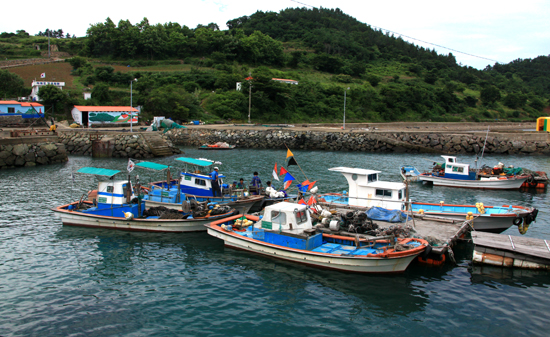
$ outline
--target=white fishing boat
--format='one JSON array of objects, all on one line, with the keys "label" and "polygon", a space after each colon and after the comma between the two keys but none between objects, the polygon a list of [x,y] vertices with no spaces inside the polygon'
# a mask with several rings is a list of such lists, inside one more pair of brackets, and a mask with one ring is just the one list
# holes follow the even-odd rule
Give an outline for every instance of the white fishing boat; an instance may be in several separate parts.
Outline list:
[{"label": "white fishing boat", "polygon": [[436,186],[458,187],[465,188],[488,189],[519,189],[521,186],[529,177],[528,175],[492,177],[479,177],[475,169],[471,169],[469,164],[457,163],[457,157],[451,156],[442,156],[445,160],[444,165],[437,165],[429,172],[422,173],[418,178],[421,181],[431,183]]},{"label": "white fishing boat", "polygon": [[133,194],[133,187],[130,181],[111,179],[121,171],[86,167],[79,170],[78,172],[110,177],[109,181],[99,181],[97,192],[89,201],[90,193],[85,194],[77,201],[51,209],[61,218],[64,225],[137,231],[164,232],[181,232],[204,231],[204,224],[219,219],[233,215],[235,210],[228,208],[215,208],[210,209],[208,205],[199,205],[187,212],[164,210],[166,209],[146,211],[144,204]]},{"label": "white fishing boat", "polygon": [[422,239],[413,238],[401,239],[392,236],[361,238],[352,236],[335,235],[318,232],[313,228],[310,216],[306,206],[292,203],[283,202],[266,207],[262,219],[251,215],[241,216],[234,216],[221,220],[212,222],[206,225],[208,234],[223,240],[226,246],[280,259],[318,267],[343,271],[363,273],[397,273],[405,271],[413,259],[425,251],[428,246],[428,242]]},{"label": "white fishing boat", "polygon": [[[536,220],[539,211],[535,208],[509,205],[497,206],[484,206],[482,202],[475,205],[465,205],[447,204],[443,202],[438,203],[410,202],[409,210],[414,215],[421,215],[425,217],[441,217],[460,220],[466,220],[468,216],[472,216],[475,230],[499,233],[504,231],[514,225],[518,227],[520,233],[524,234],[531,223]],[[318,195],[317,202],[322,205],[339,205],[347,207],[361,207],[365,208],[380,207],[391,210],[407,211],[406,198],[406,184],[378,180],[379,171],[354,168],[337,167],[329,169],[343,174],[348,181],[349,193],[346,195],[342,193],[329,193]]]}]

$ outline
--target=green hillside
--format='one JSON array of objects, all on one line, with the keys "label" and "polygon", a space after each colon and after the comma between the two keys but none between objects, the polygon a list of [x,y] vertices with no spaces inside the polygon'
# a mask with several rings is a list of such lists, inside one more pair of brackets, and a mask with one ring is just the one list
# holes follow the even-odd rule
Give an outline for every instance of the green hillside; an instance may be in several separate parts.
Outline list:
[{"label": "green hillside", "polygon": [[[133,104],[143,105],[146,116],[161,115],[184,121],[192,119],[246,121],[250,96],[252,122],[334,122],[342,119],[346,90],[346,120],[350,122],[411,121],[508,121],[532,120],[542,115],[542,111],[548,104],[550,84],[548,57],[542,56],[534,60],[518,60],[506,65],[497,64],[482,70],[458,65],[452,54],[442,55],[373,29],[337,9],[317,9],[295,8],[278,12],[259,12],[228,21],[228,30],[221,30],[214,23],[192,29],[175,23],[150,25],[146,18],[134,25],[122,19],[117,25],[110,20],[90,26],[85,38],[62,38],[54,39],[60,51],[74,56],[70,61],[71,66],[72,88],[64,98],[53,90],[44,91],[46,104],[57,102],[56,111],[67,110],[74,104],[130,104],[130,80],[137,79],[133,84]],[[0,58],[16,58],[29,56],[29,49],[44,37],[27,37],[18,30],[17,34],[0,33]],[[81,92],[87,88],[92,91],[93,100],[83,102]],[[276,82],[272,78],[299,80],[298,85]],[[0,86],[0,96],[9,96],[10,92]],[[236,91],[236,82],[242,82],[242,91]]]}]

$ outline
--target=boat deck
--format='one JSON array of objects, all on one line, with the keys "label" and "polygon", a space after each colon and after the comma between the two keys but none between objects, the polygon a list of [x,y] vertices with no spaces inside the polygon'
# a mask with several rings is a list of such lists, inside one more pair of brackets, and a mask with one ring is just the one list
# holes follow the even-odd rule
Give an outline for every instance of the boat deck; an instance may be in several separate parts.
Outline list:
[{"label": "boat deck", "polygon": [[513,267],[535,269],[546,269],[550,270],[550,242],[547,240],[507,235],[474,231],[472,235],[473,242],[475,246],[473,259],[474,263],[494,265],[504,267]]}]

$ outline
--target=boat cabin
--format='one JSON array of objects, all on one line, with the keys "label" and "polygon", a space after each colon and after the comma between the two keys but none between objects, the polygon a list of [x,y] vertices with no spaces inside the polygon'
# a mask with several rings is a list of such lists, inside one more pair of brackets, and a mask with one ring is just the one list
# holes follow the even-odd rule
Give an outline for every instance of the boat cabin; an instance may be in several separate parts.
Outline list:
[{"label": "boat cabin", "polygon": [[442,155],[445,160],[444,166],[441,170],[433,172],[433,175],[443,176],[443,177],[451,179],[472,180],[476,180],[476,174],[474,171],[470,172],[470,164],[457,163],[457,157],[452,156],[448,156]]},{"label": "boat cabin", "polygon": [[380,181],[378,176],[381,171],[357,168],[341,167],[335,167],[328,170],[342,173],[348,182],[349,190],[349,195],[348,202],[350,206],[354,206],[369,207],[376,206],[388,209],[403,209],[406,197],[405,189],[406,185],[403,183]]},{"label": "boat cabin", "polygon": [[[184,171],[181,172],[180,185],[181,191],[184,193],[193,195],[210,197],[213,195],[212,190],[211,178],[209,174],[212,172],[214,167],[221,164],[220,162],[215,162],[204,158],[198,159],[181,157],[175,159],[186,164]],[[229,188],[223,181],[224,175],[220,174],[219,177],[220,189]]]},{"label": "boat cabin", "polygon": [[312,223],[310,215],[306,205],[286,202],[282,202],[265,207],[264,216],[259,222],[254,225],[257,228],[263,228],[263,229],[295,234],[300,234],[305,230],[312,229]]},{"label": "boat cabin", "polygon": [[[100,181],[98,185],[97,196],[97,201],[98,205],[100,204],[115,205],[127,204],[128,199],[132,200],[134,196],[131,181],[128,187],[128,180],[111,180],[109,181]],[[130,198],[127,198],[128,193],[130,194]]]}]

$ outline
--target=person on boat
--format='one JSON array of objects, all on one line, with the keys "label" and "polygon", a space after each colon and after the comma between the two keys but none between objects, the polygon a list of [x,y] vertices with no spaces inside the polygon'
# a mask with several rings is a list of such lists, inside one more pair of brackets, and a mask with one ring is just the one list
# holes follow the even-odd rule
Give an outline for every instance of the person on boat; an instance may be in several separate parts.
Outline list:
[{"label": "person on boat", "polygon": [[245,185],[244,180],[245,179],[241,178],[240,179],[236,186],[237,189],[243,189],[243,190],[245,189]]},{"label": "person on boat", "polygon": [[[258,172],[255,172],[254,171],[252,180],[250,184],[252,188],[250,189],[252,193],[253,194],[258,195],[261,189],[262,184],[260,179],[258,175]],[[255,190],[253,193],[252,190]]]},{"label": "person on boat", "polygon": [[217,197],[217,196],[221,197],[222,196],[220,187],[219,182],[219,180],[218,167],[214,167],[214,168],[213,172],[210,173],[212,186],[213,197]]}]

